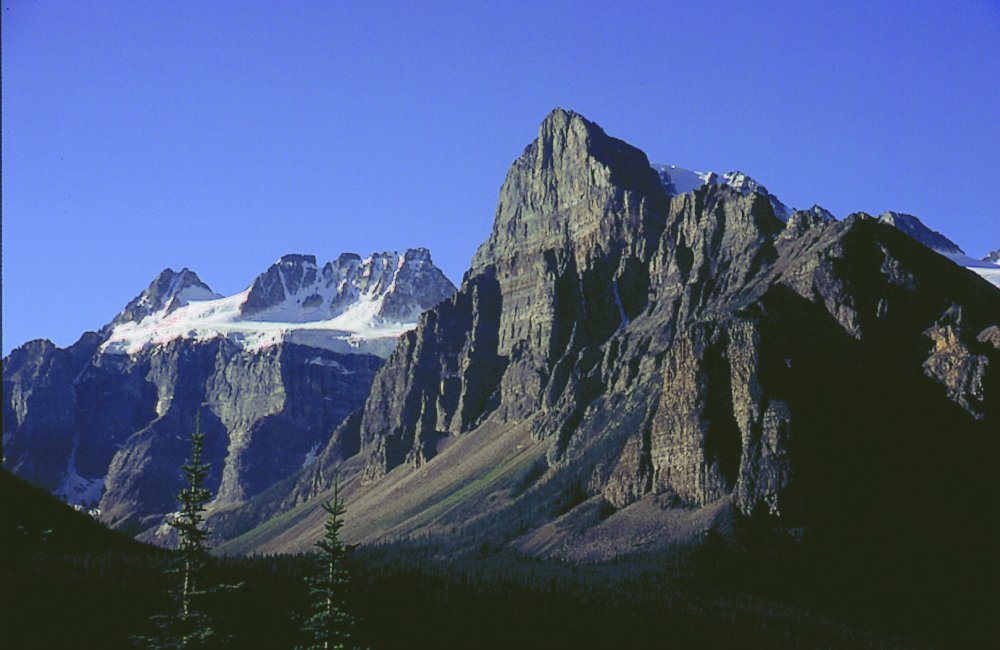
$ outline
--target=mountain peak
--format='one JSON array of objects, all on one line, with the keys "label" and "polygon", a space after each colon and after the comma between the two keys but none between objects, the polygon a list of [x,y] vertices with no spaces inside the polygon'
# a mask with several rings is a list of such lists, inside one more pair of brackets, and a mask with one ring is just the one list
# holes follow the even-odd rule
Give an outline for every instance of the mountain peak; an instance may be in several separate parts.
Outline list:
[{"label": "mountain peak", "polygon": [[431,260],[430,252],[425,248],[411,248],[400,254],[392,251],[374,252],[365,259],[355,253],[343,253],[333,262],[329,262],[320,270],[313,255],[285,255],[254,281],[240,310],[241,316],[253,320],[270,320],[302,322],[335,318],[363,303],[370,303],[370,318],[394,322],[413,322],[421,312],[452,294],[456,289]]},{"label": "mountain peak", "polygon": [[575,119],[587,125],[593,124],[581,115],[571,110],[567,110],[560,107],[556,107],[544,118],[540,126],[540,135],[547,131],[563,129],[570,125]]},{"label": "mountain peak", "polygon": [[544,119],[540,126],[537,140],[529,149],[533,149],[535,166],[540,169],[552,169],[561,165],[561,159],[567,157],[573,158],[590,156],[594,142],[607,137],[599,126],[587,120],[577,113],[557,108]]},{"label": "mountain peak", "polygon": [[886,211],[877,217],[878,221],[895,227],[932,250],[948,255],[964,255],[964,251],[942,234],[929,228],[922,223],[920,219],[913,215],[891,211]]},{"label": "mountain peak", "polygon": [[776,217],[783,221],[787,222],[794,211],[783,203],[762,184],[744,172],[736,170],[723,174],[711,172],[692,171],[672,164],[656,164],[651,165],[658,175],[661,183],[669,196],[675,196],[693,191],[705,185],[728,185],[746,197],[753,193],[758,193],[768,198]]},{"label": "mountain peak", "polygon": [[135,298],[107,325],[101,331],[102,335],[108,335],[115,326],[129,322],[137,323],[149,316],[161,311],[168,314],[185,305],[191,300],[207,300],[221,297],[199,278],[197,274],[185,267],[178,272],[170,268],[162,270],[145,290]]},{"label": "mountain peak", "polygon": [[[602,228],[633,230],[643,229],[640,223],[655,213],[661,221],[666,208],[666,196],[646,156],[642,151],[606,134],[599,125],[572,111],[556,109],[541,123],[538,136],[511,165],[502,188],[491,236],[478,250],[473,260],[473,271],[498,259],[506,259],[507,253],[524,246],[556,247],[563,244],[567,237],[582,244],[584,239],[593,239]],[[623,192],[633,194],[629,199],[637,202],[629,208],[629,223],[601,224],[602,205],[621,201]],[[587,203],[594,204],[592,210],[580,210]]]},{"label": "mountain peak", "polygon": [[[398,336],[415,325],[422,312],[454,294],[456,288],[433,263],[427,248],[411,248],[400,254],[392,251],[376,252],[363,259],[357,253],[344,253],[319,269],[314,255],[285,254],[258,276],[246,291],[225,298],[209,291],[191,271],[174,272],[167,269],[119,318],[106,328],[104,351],[133,354],[150,345],[162,345],[177,339],[229,339],[244,349],[255,350],[285,341],[349,354],[362,353],[387,356]],[[198,300],[197,304],[187,305],[187,300]]]},{"label": "mountain peak", "polygon": [[315,283],[318,276],[315,255],[287,254],[281,257],[263,273],[257,277],[251,286],[246,300],[240,310],[245,316],[262,311],[285,300],[289,294],[296,293],[306,286]]},{"label": "mountain peak", "polygon": [[837,220],[834,215],[824,208],[817,204],[806,210],[797,210],[788,218],[785,233],[785,237],[795,237],[801,235],[806,231],[815,227],[831,223]]},{"label": "mountain peak", "polygon": [[275,265],[287,268],[297,266],[309,265],[316,266],[316,259],[315,255],[301,254],[286,254],[279,258]]}]

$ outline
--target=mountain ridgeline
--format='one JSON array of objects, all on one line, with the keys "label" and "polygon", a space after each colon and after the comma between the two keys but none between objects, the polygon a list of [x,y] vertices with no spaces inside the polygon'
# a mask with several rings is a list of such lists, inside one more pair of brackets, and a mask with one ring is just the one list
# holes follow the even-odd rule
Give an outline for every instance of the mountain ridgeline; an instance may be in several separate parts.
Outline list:
[{"label": "mountain ridgeline", "polygon": [[[534,555],[593,560],[726,534],[752,521],[794,539],[820,540],[841,549],[889,549],[899,560],[941,563],[960,557],[970,567],[996,549],[997,432],[1000,428],[1000,290],[962,265],[962,250],[909,215],[856,213],[839,221],[820,206],[794,211],[745,174],[702,174],[659,165],[578,114],[557,109],[549,115],[504,180],[490,236],[477,250],[457,292],[420,248],[401,255],[345,256],[320,268],[311,256],[285,256],[238,296],[220,298],[190,272],[158,280],[108,327],[64,350],[36,341],[13,352],[4,365],[4,466],[51,491],[100,493],[101,518],[150,536],[171,506],[187,432],[200,411],[216,499],[209,516],[221,553],[305,551],[319,538],[334,475],[350,512],[342,534],[352,543],[431,537],[463,550],[501,546]],[[984,261],[975,271],[989,278],[995,268]]]},{"label": "mountain ridgeline", "polygon": [[[994,463],[1000,414],[1000,290],[882,220],[858,213],[838,221],[819,207],[778,218],[770,196],[714,182],[674,197],[644,154],[575,113],[556,110],[542,123],[537,140],[514,162],[502,187],[492,233],[477,251],[458,293],[426,312],[415,329],[404,334],[375,379],[362,409],[343,420],[316,464],[260,495],[220,526],[229,538],[222,552],[305,550],[319,533],[318,500],[337,472],[352,513],[344,533],[353,542],[428,535],[460,539],[459,544],[500,543],[529,553],[574,558],[604,557],[697,537],[741,519],[766,521],[794,536],[906,545],[908,538],[944,546],[949,530],[975,530],[977,550],[996,540]],[[282,518],[252,530],[251,526],[283,512]]]}]

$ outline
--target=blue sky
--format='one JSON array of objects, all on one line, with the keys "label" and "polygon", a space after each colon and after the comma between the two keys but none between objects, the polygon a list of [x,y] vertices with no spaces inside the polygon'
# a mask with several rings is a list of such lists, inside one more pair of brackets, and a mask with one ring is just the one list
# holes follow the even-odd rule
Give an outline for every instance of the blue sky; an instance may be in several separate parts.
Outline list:
[{"label": "blue sky", "polygon": [[218,292],[237,293],[283,253],[304,252],[327,261],[345,250],[363,253],[425,245],[456,284],[490,227],[505,170],[535,136],[539,122],[555,106],[574,109],[646,152],[653,161],[715,171],[744,170],[794,207],[821,204],[837,214],[892,209],[914,213],[976,257],[1000,246],[1000,220],[994,196],[1000,185],[1000,3],[990,0],[943,2],[632,2],[452,2],[66,2],[3,0],[3,351],[40,336],[64,345],[106,322],[166,267],[190,267]]}]

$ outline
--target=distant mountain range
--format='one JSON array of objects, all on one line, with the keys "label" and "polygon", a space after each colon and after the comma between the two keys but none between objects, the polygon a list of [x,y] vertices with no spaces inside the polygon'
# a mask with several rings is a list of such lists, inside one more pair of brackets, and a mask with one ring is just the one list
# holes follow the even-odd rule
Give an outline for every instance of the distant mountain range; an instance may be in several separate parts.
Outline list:
[{"label": "distant mountain range", "polygon": [[102,352],[132,354],[149,347],[162,346],[177,339],[203,341],[223,338],[248,351],[257,351],[279,343],[295,343],[345,353],[367,353],[387,357],[400,333],[414,326],[422,310],[450,296],[456,288],[432,262],[426,249],[410,249],[403,254],[379,253],[362,260],[358,255],[348,252],[319,268],[313,255],[285,255],[257,278],[247,290],[227,298],[214,293],[192,272],[184,268],[179,274],[167,269],[103,330]]},{"label": "distant mountain range", "polygon": [[[705,185],[725,184],[735,189],[745,196],[755,192],[768,198],[776,217],[786,223],[795,211],[784,204],[764,186],[742,172],[736,171],[724,174],[692,171],[673,165],[654,164],[653,168],[657,171],[668,194],[674,196],[695,190]],[[981,260],[969,257],[959,246],[942,234],[927,227],[915,216],[888,210],[877,217],[879,221],[898,228],[914,239],[957,263],[981,275],[995,285],[1000,286],[1000,250],[990,253]],[[810,210],[830,221],[837,220],[832,213],[815,204]]]},{"label": "distant mountain range", "polygon": [[154,540],[177,490],[187,434],[199,413],[213,470],[211,523],[223,553],[307,550],[323,529],[321,504],[337,474],[350,512],[343,534],[353,543],[414,536],[448,537],[469,548],[488,541],[538,555],[594,559],[698,538],[733,518],[763,521],[792,535],[843,536],[863,522],[873,539],[925,538],[926,512],[933,511],[943,531],[977,508],[993,508],[995,430],[1000,424],[1000,292],[1000,266],[968,258],[954,243],[910,215],[856,213],[839,220],[821,207],[793,210],[745,173],[713,174],[650,163],[644,154],[572,111],[555,110],[506,175],[491,235],[478,249],[458,291],[434,266],[426,249],[361,257],[347,254],[321,267],[312,256],[285,255],[237,296],[219,297],[191,271],[165,272],[104,328],[64,350],[39,340],[18,348],[4,361],[4,467],[76,503],[98,503],[102,520]]},{"label": "distant mountain range", "polygon": [[214,467],[210,479],[217,509],[243,501],[309,461],[344,417],[361,405],[376,372],[402,332],[414,328],[421,312],[451,295],[456,289],[431,260],[427,249],[412,249],[401,253],[375,253],[366,258],[348,252],[319,269],[312,255],[284,255],[241,293],[226,298],[212,291],[194,272],[165,270],[98,333],[89,333],[64,350],[46,341],[33,341],[14,350],[4,362],[4,467],[114,525],[136,531],[158,524],[173,507],[180,480],[177,470],[187,451],[186,433],[193,429],[197,415],[209,435],[207,450]]}]

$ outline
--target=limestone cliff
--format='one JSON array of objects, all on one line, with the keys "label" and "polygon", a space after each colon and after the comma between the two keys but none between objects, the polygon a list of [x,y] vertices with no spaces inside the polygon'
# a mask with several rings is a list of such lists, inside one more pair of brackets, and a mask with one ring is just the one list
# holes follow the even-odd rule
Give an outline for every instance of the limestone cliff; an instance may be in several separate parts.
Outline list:
[{"label": "limestone cliff", "polygon": [[[608,135],[578,114],[557,110],[545,118],[536,141],[514,162],[503,186],[491,236],[478,250],[458,294],[425,314],[378,372],[365,406],[334,434],[318,466],[259,509],[262,517],[297,505],[323,490],[338,470],[363,512],[346,533],[360,539],[446,530],[457,525],[513,540],[578,513],[620,511],[648,497],[683,509],[730,501],[742,516],[764,516],[791,528],[817,529],[852,514],[863,519],[890,507],[904,526],[917,526],[920,508],[948,503],[934,482],[947,479],[953,490],[983,490],[982,450],[993,449],[1000,420],[1000,352],[995,334],[1000,318],[1000,291],[888,224],[859,213],[839,222],[820,207],[778,219],[769,197],[721,182],[670,198],[642,152]],[[270,526],[266,550],[303,548],[312,540],[303,527],[304,510],[284,536]],[[510,455],[474,460],[494,447],[511,449]],[[411,486],[404,509],[398,498],[403,486]],[[925,500],[923,507],[906,500],[906,493]]]}]

